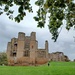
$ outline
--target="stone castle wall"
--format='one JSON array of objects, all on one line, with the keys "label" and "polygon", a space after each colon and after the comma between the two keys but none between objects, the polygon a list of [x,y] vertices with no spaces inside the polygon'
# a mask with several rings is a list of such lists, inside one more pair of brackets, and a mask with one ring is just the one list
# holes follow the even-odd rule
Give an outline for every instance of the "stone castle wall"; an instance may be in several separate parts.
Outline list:
[{"label": "stone castle wall", "polygon": [[43,64],[48,62],[48,43],[46,40],[45,45],[45,49],[38,49],[38,43],[36,39],[36,33],[34,32],[32,32],[30,36],[25,36],[25,33],[21,32],[18,33],[18,38],[12,38],[10,43],[9,41],[7,47],[7,52],[8,64],[11,65],[29,65],[33,64],[31,65],[38,64]]},{"label": "stone castle wall", "polygon": [[63,52],[56,52],[52,53],[49,53],[48,55],[49,59],[48,57],[49,61],[69,61],[69,59],[66,55],[65,56]]},{"label": "stone castle wall", "polygon": [[62,53],[64,52],[59,52],[49,53],[48,45],[48,41],[45,41],[45,48],[43,49],[38,49],[38,41],[36,39],[36,33],[34,32],[32,32],[30,36],[26,36],[25,33],[21,32],[18,33],[18,38],[12,38],[10,42],[8,42],[7,49],[7,54],[8,64],[11,65],[33,65],[44,64],[48,62],[49,61],[69,61],[69,58]]}]

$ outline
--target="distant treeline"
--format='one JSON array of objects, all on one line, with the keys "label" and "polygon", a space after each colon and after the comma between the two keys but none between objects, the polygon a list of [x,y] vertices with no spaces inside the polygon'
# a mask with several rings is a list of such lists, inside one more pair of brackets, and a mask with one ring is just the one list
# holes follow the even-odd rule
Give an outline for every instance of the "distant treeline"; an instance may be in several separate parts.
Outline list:
[{"label": "distant treeline", "polygon": [[0,65],[7,65],[7,56],[5,52],[0,52]]}]

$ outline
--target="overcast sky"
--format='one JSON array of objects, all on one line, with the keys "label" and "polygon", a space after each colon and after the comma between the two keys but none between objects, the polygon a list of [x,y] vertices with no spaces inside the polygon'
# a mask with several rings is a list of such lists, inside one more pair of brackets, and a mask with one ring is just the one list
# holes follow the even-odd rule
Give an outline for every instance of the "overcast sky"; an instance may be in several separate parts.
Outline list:
[{"label": "overcast sky", "polygon": [[[0,16],[0,52],[2,52],[6,51],[7,47],[7,43],[11,41],[11,38],[16,37],[18,36],[18,32],[22,32],[26,33],[27,37],[28,35],[29,37],[31,32],[36,32],[36,39],[38,40],[38,44],[39,48],[44,48],[45,46],[45,40],[48,40],[49,44],[49,51],[50,53],[55,52],[57,51],[62,52],[69,57],[70,61],[71,60],[75,59],[75,44],[73,36],[75,36],[75,30],[73,29],[72,29],[68,32],[65,28],[63,28],[58,38],[57,42],[52,42],[54,41],[50,38],[52,37],[46,24],[45,28],[40,29],[42,28],[37,28],[37,23],[34,21],[33,16],[37,15],[36,14],[36,10],[39,8],[35,6],[33,1],[31,0],[33,7],[34,12],[29,14],[29,12],[27,15],[24,19],[24,20],[19,23],[14,22],[16,21],[9,20],[7,16],[4,14]],[[65,21],[64,23],[64,27],[65,27]]]}]

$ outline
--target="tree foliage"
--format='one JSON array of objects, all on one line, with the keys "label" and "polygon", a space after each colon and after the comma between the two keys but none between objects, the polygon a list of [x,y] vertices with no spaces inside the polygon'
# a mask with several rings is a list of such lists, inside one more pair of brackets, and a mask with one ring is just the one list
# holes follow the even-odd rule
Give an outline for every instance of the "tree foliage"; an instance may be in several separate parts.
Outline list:
[{"label": "tree foliage", "polygon": [[7,65],[7,57],[6,53],[2,52],[1,54],[0,52],[0,65],[4,65],[2,64]]},{"label": "tree foliage", "polygon": [[[35,6],[36,4],[39,8],[37,12],[37,14],[34,18],[36,22],[37,20],[37,26],[41,28],[44,27],[48,17],[49,20],[48,27],[52,35],[52,40],[53,38],[55,42],[56,41],[59,35],[61,28],[63,24],[63,20],[66,20],[66,28],[68,31],[71,27],[75,27],[75,3],[73,1],[75,0],[38,0],[35,2]],[[3,12],[6,12],[6,15],[9,16],[10,19],[13,19],[13,16],[14,10],[11,10],[9,9],[15,5],[18,6],[18,14],[15,18],[14,16],[15,21],[20,22],[22,19],[23,21],[24,16],[26,16],[26,10],[29,10],[27,11],[32,12],[32,8],[30,2],[30,0],[0,0],[0,6],[1,6],[0,10],[0,14],[3,14]],[[5,9],[2,9],[2,5],[4,8]]]},{"label": "tree foliage", "polygon": [[[21,22],[19,21],[23,20],[24,16],[26,16],[26,10],[29,10],[27,11],[32,12],[32,8],[30,2],[29,4],[30,0],[0,0],[0,7],[1,5],[0,10],[0,15],[3,14],[4,11],[6,14],[9,18],[9,19],[13,19],[14,18],[16,20],[14,21]],[[14,9],[12,9],[14,5],[18,6],[18,12],[17,16],[14,17],[13,14],[14,14]]]}]

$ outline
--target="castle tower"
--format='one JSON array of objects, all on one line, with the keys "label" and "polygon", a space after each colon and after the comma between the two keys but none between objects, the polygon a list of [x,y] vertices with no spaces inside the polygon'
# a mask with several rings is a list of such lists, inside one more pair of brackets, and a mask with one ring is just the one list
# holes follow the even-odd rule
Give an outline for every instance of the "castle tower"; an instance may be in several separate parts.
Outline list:
[{"label": "castle tower", "polygon": [[21,57],[23,57],[24,48],[25,40],[25,33],[21,32],[19,32],[18,36],[18,40],[17,44],[18,42],[17,51],[17,55],[18,61],[20,59],[21,61]]},{"label": "castle tower", "polygon": [[30,63],[35,64],[35,53],[37,48],[36,43],[36,33],[34,32],[32,32],[31,35],[30,48]]},{"label": "castle tower", "polygon": [[48,41],[46,39],[45,44],[45,49],[48,50]]},{"label": "castle tower", "polygon": [[31,40],[35,41],[36,39],[36,34],[37,33],[33,32],[31,34]]},{"label": "castle tower", "polygon": [[8,42],[7,47],[7,53],[6,51],[7,54],[8,64],[11,64],[9,63],[10,61],[11,50],[11,42]]},{"label": "castle tower", "polygon": [[45,41],[45,48],[43,49],[38,49],[38,41],[36,39],[36,33],[34,32],[32,32],[30,36],[25,36],[25,33],[21,32],[18,33],[18,38],[12,38],[11,41],[12,42],[8,42],[7,51],[8,64],[11,65],[28,65],[33,64],[31,65],[42,64],[47,63],[48,59],[47,61],[48,55],[48,41]]},{"label": "castle tower", "polygon": [[48,58],[48,41],[46,39],[45,43],[45,47],[46,53],[46,58]]},{"label": "castle tower", "polygon": [[17,52],[17,38],[12,38],[11,41],[11,48],[12,54],[14,57],[13,53],[16,52]]}]

